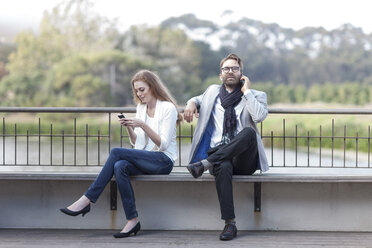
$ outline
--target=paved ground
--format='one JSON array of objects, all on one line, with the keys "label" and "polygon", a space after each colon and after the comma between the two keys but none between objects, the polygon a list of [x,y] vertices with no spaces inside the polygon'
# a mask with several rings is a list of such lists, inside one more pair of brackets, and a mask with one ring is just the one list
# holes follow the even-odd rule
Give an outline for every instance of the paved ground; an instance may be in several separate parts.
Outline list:
[{"label": "paved ground", "polygon": [[219,231],[140,231],[137,236],[123,239],[113,239],[112,234],[116,231],[106,230],[64,230],[60,229],[56,230],[50,229],[0,229],[0,248],[45,247],[62,247],[66,248],[75,247],[93,248],[98,247],[135,247],[152,247],[156,248],[161,247],[211,247],[215,248],[220,247],[257,247],[261,248],[272,247],[286,248],[299,247],[311,248],[322,247],[342,248],[345,247],[372,247],[372,233],[352,232],[305,232],[245,231],[238,232],[238,237],[232,241],[219,241],[218,238]]}]

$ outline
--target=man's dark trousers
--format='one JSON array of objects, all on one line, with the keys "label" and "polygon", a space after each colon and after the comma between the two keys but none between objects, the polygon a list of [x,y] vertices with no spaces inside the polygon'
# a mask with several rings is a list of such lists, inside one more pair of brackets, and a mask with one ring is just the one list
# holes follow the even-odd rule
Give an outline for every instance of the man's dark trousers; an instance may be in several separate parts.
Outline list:
[{"label": "man's dark trousers", "polygon": [[258,153],[256,131],[252,128],[249,127],[244,129],[233,138],[230,143],[221,145],[210,149],[208,152],[207,160],[214,165],[210,171],[215,177],[216,187],[220,204],[221,216],[223,220],[235,219],[233,198],[232,181],[232,175],[251,175],[256,171],[258,162]]}]

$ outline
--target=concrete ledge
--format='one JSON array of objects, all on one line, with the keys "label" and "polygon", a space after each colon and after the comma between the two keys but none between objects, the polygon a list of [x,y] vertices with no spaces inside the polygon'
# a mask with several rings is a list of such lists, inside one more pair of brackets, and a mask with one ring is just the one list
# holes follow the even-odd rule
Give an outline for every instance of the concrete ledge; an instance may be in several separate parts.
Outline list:
[{"label": "concrete ledge", "polygon": [[[262,184],[261,212],[254,212],[254,183],[233,182],[233,192],[236,218],[239,230],[275,230],[352,231],[372,231],[372,183],[273,183],[267,182]],[[118,207],[116,211],[110,210],[110,186],[106,188],[96,203],[92,205],[92,211],[85,216],[72,217],[62,214],[58,209],[69,205],[77,199],[87,190],[91,182],[86,180],[0,180],[0,228],[32,228],[101,229],[121,229],[125,223],[125,216],[121,203],[120,194],[118,194]],[[221,230],[224,224],[221,220],[218,200],[214,182],[202,181],[186,182],[164,181],[160,182],[148,181],[133,181],[132,185],[135,192],[137,209],[143,230]]]},{"label": "concrete ledge", "polygon": [[[362,168],[272,168],[269,172],[250,176],[234,176],[233,183],[235,212],[239,230],[272,230],[337,231],[372,231],[372,169]],[[81,196],[100,171],[102,167],[26,166],[0,166],[0,228],[48,228],[121,229],[125,222],[125,216],[121,206],[120,193],[117,197],[118,209],[113,211],[110,206],[110,187],[106,187],[96,204],[92,204],[92,212],[83,218],[71,217],[62,214],[58,209],[70,204]],[[144,175],[133,177],[132,183],[136,197],[136,204],[144,230],[219,230],[224,226],[220,218],[220,211],[213,177],[206,172],[201,178],[196,180],[189,175],[185,168],[176,167],[170,175]],[[259,181],[263,184],[259,187],[261,212],[255,212],[256,186]]]},{"label": "concrete ledge", "polygon": [[[238,182],[276,182],[280,183],[295,182],[328,182],[332,183],[347,182],[372,182],[372,168],[324,168],[278,167],[274,167],[265,173],[256,172],[253,176],[247,176],[233,175],[233,181]],[[99,173],[102,167],[98,166],[77,167],[67,166],[0,166],[0,179],[3,180],[94,180]],[[185,167],[175,167],[170,175],[141,175],[133,177],[133,180],[140,181],[192,181],[214,181],[214,177],[207,172],[202,177],[195,179],[190,175]]]}]

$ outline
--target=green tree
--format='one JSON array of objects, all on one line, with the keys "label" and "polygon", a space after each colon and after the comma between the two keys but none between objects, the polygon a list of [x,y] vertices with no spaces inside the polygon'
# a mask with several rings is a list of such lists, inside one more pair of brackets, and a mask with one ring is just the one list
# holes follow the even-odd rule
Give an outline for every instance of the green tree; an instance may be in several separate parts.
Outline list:
[{"label": "green tree", "polygon": [[15,73],[22,72],[26,74],[32,73],[36,70],[45,71],[49,70],[55,63],[69,56],[81,53],[104,51],[111,50],[114,46],[113,38],[117,33],[113,23],[102,17],[92,12],[92,5],[89,1],[79,0],[70,0],[59,5],[53,9],[51,13],[45,11],[40,27],[40,32],[36,35],[30,32],[21,32],[16,38],[17,50],[10,55],[8,66],[10,73]]},{"label": "green tree", "polygon": [[306,97],[307,91],[306,87],[303,85],[297,85],[294,90],[294,102],[297,103],[301,103],[306,101]]},{"label": "green tree", "polygon": [[154,69],[158,71],[160,76],[178,101],[184,101],[190,97],[190,92],[193,91],[190,87],[194,87],[202,83],[199,76],[200,70],[200,64],[201,60],[199,50],[191,39],[187,37],[183,31],[159,27],[134,26],[123,35],[119,48],[123,51],[133,53],[139,58],[148,60],[153,64]]},{"label": "green tree", "polygon": [[335,85],[330,83],[325,83],[321,88],[321,101],[328,102],[332,102],[337,101],[337,92],[336,87]]},{"label": "green tree", "polygon": [[41,101],[39,100],[46,97],[45,90],[40,82],[43,82],[44,76],[37,72],[35,72],[29,75],[19,74],[12,74],[5,77],[1,80],[0,85],[0,93],[1,105],[6,106],[29,106],[33,105],[37,101]]},{"label": "green tree", "polygon": [[322,101],[322,94],[320,85],[316,84],[317,85],[313,85],[309,88],[307,96],[307,101],[312,102],[318,101]]},{"label": "green tree", "polygon": [[[0,83],[0,95],[7,96],[7,102],[8,104],[25,106],[25,102],[31,105],[45,104],[49,102],[52,106],[55,103],[50,94],[46,94],[36,100],[35,95],[39,92],[52,92],[51,80],[54,80],[53,68],[59,63],[67,58],[80,54],[84,54],[100,52],[112,50],[115,45],[117,32],[113,23],[102,17],[92,12],[92,5],[89,1],[79,0],[71,0],[62,3],[53,9],[51,13],[45,12],[40,27],[39,34],[34,34],[30,32],[21,32],[15,39],[17,47],[15,51],[10,54],[7,66],[9,73]],[[78,82],[85,82],[87,77],[79,79]],[[17,98],[23,99],[27,98],[31,101],[17,100]],[[98,81],[94,79],[96,85]]]},{"label": "green tree", "polygon": [[2,78],[8,74],[8,73],[5,67],[5,63],[1,61],[0,62],[0,82]]},{"label": "green tree", "polygon": [[150,63],[146,63],[142,60],[135,58],[131,55],[115,50],[111,51],[77,55],[77,56],[67,58],[54,66],[52,71],[49,88],[52,93],[56,98],[55,102],[62,106],[68,99],[78,106],[101,106],[110,105],[121,106],[134,103],[132,102],[131,78],[139,68],[151,68]]}]

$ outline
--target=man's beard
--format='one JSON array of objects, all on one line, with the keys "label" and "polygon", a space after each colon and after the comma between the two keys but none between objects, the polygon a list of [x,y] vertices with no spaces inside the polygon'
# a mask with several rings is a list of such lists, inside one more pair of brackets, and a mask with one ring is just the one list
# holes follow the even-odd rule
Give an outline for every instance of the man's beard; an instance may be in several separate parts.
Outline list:
[{"label": "man's beard", "polygon": [[235,77],[235,80],[228,80],[227,76],[226,78],[223,78],[223,84],[228,87],[233,88],[235,88],[239,83],[240,79],[239,77]]}]

